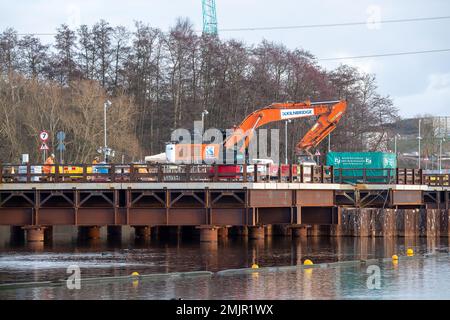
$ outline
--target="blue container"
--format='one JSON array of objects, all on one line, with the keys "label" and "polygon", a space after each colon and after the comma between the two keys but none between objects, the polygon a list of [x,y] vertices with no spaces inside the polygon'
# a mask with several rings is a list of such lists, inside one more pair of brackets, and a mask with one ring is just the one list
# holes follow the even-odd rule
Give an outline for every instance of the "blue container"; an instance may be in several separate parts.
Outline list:
[{"label": "blue container", "polygon": [[93,168],[93,173],[102,174],[108,174],[109,170],[109,167],[105,166],[98,165],[94,165]]}]

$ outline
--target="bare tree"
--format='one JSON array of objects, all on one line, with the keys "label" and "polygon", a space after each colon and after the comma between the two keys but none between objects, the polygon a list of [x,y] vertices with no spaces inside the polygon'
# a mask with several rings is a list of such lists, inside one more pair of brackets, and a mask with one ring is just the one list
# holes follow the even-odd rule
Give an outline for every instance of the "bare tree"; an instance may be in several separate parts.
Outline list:
[{"label": "bare tree", "polygon": [[112,57],[113,52],[111,46],[111,41],[113,30],[109,23],[104,20],[100,20],[99,22],[94,25],[92,31],[93,39],[93,43],[96,49],[95,50],[96,55],[95,64],[95,69],[96,71],[95,76],[100,82],[103,87],[107,88],[110,82]]},{"label": "bare tree", "polygon": [[11,28],[8,28],[0,34],[0,73],[3,75],[10,76],[13,72],[18,70],[19,62],[18,44],[18,40],[17,31]]},{"label": "bare tree", "polygon": [[[347,99],[348,111],[333,134],[332,148],[346,151],[381,150],[387,147],[392,125],[398,118],[398,112],[389,96],[379,95],[375,75],[366,74],[351,66],[343,65],[331,71],[323,70],[310,52],[302,49],[291,50],[280,44],[266,41],[252,47],[235,40],[224,41],[214,35],[197,36],[189,19],[179,19],[168,33],[137,21],[132,31],[120,26],[112,26],[103,19],[92,26],[82,25],[75,32],[65,25],[59,26],[53,46],[43,45],[38,38],[31,36],[19,37],[14,29],[7,29],[0,34],[0,135],[5,142],[0,148],[0,156],[4,161],[16,157],[18,152],[33,150],[32,155],[38,157],[36,132],[44,128],[52,131],[63,130],[67,133],[68,159],[75,161],[89,161],[101,143],[102,133],[102,104],[106,98],[114,100],[115,106],[107,113],[112,127],[110,141],[118,151],[133,160],[162,151],[172,129],[180,127],[192,128],[192,122],[198,119],[202,110],[209,110],[206,125],[225,129],[241,122],[251,111],[274,102]],[[315,119],[301,119],[289,126],[289,157],[293,159],[294,145],[313,124]],[[284,123],[275,123],[270,126],[281,128]]]},{"label": "bare tree", "polygon": [[113,74],[112,89],[116,90],[124,86],[123,80],[125,73],[124,66],[125,68],[125,63],[128,57],[130,52],[130,48],[128,44],[130,35],[126,28],[122,26],[117,26],[114,30],[112,38],[113,38],[113,45],[112,49],[113,55]]},{"label": "bare tree", "polygon": [[188,92],[187,84],[192,76],[192,69],[189,67],[192,59],[193,47],[195,45],[196,37],[194,33],[193,26],[189,20],[185,19],[178,19],[175,27],[171,29],[166,42],[166,48],[168,51],[168,70],[171,90],[170,92],[173,105],[173,128],[177,128],[181,124],[183,117],[183,103],[187,96]]},{"label": "bare tree", "polygon": [[74,31],[69,28],[65,23],[57,29],[57,33],[55,37],[55,48],[57,51],[54,57],[54,63],[56,70],[57,78],[61,84],[65,84],[69,83],[75,76],[76,72],[76,64],[75,60],[76,56],[76,35]]},{"label": "bare tree", "polygon": [[77,63],[79,68],[81,71],[84,79],[94,79],[94,75],[96,55],[96,46],[95,46],[92,32],[87,25],[81,25],[77,31],[78,37]]},{"label": "bare tree", "polygon": [[37,37],[26,35],[18,42],[20,53],[20,69],[24,75],[34,79],[38,79],[41,76],[46,64],[48,63],[48,45],[43,45]]}]

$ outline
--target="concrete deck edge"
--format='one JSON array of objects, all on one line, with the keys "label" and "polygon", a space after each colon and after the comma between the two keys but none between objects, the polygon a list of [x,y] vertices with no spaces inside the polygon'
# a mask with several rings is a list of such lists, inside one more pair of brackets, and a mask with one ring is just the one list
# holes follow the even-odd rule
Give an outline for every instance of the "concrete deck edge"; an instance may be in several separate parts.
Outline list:
[{"label": "concrete deck edge", "polygon": [[385,190],[390,189],[394,190],[415,191],[441,191],[450,190],[450,187],[442,187],[422,185],[398,185],[376,184],[372,185],[368,184],[361,185],[305,183],[277,183],[273,182],[267,183],[237,183],[233,182],[229,183],[223,182],[211,183],[193,182],[191,183],[31,183],[27,184],[21,183],[16,183],[0,184],[0,191],[4,191],[41,190],[69,190],[73,189],[82,190],[104,190],[113,189],[124,190],[128,189],[143,190],[161,190],[165,188],[171,190],[175,189],[180,190],[202,190],[206,188],[214,190],[238,190],[247,188],[253,190],[336,190],[349,191],[358,189],[361,190]]}]

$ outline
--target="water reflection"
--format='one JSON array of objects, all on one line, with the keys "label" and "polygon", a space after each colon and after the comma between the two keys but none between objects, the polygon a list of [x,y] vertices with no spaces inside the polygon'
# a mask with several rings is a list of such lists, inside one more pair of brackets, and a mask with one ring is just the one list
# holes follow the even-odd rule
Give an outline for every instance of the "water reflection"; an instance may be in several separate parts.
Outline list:
[{"label": "water reflection", "polygon": [[[80,265],[83,277],[130,275],[134,270],[142,274],[207,270],[212,271],[248,267],[255,263],[262,267],[273,266],[300,265],[306,259],[310,259],[315,263],[389,257],[395,254],[403,256],[410,247],[418,254],[448,249],[449,238],[381,238],[369,237],[365,238],[311,237],[306,238],[270,237],[259,240],[249,240],[244,237],[221,237],[218,243],[200,243],[196,237],[182,238],[173,233],[163,236],[135,240],[126,234],[115,238],[78,241],[75,234],[55,234],[52,241],[47,243],[26,243],[10,239],[6,233],[0,233],[0,283],[28,281],[56,280],[66,278],[66,268],[72,264]],[[0,292],[0,298],[50,299],[55,298],[95,299],[103,298],[130,299],[137,298],[168,299],[181,297],[196,299],[211,298],[250,299],[271,298],[284,299],[358,298],[371,297],[380,298],[406,296],[414,296],[413,291],[431,290],[433,284],[442,287],[444,282],[430,272],[448,275],[447,261],[431,260],[412,260],[407,263],[403,261],[396,263],[389,262],[383,268],[383,287],[388,291],[383,293],[367,291],[366,282],[366,268],[312,269],[270,274],[256,271],[247,275],[176,280],[145,281],[105,284],[88,289],[88,285],[80,291],[69,291],[63,288],[36,288]],[[440,294],[445,296],[449,291],[444,287]]]},{"label": "water reflection", "polygon": [[450,274],[448,266],[449,258],[437,257],[423,260],[401,261],[397,267],[389,263],[381,265],[382,273],[381,290],[369,290],[366,285],[367,277],[364,267],[349,267],[278,272],[255,272],[248,274],[238,274],[230,276],[199,277],[171,279],[164,279],[156,281],[135,281],[99,284],[83,284],[82,290],[68,290],[62,287],[26,289],[19,289],[15,291],[0,291],[0,298],[5,299],[25,298],[30,299],[52,299],[56,297],[62,299],[212,299],[340,299],[344,298],[359,299],[433,298],[444,299],[450,297],[450,286],[447,281],[441,281],[449,278]]}]

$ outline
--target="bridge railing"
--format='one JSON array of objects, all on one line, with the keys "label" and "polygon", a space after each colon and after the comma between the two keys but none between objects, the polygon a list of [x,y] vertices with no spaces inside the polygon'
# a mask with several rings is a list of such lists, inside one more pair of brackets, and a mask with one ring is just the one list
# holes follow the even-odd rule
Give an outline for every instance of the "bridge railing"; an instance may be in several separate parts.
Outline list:
[{"label": "bridge railing", "polygon": [[210,171],[213,182],[229,181],[244,182],[282,182],[313,183],[332,183],[333,179],[333,172],[331,167],[327,166],[314,166],[292,165],[252,164],[247,165],[214,165],[210,167]]},{"label": "bridge railing", "polygon": [[417,185],[421,185],[424,184],[424,178],[425,176],[422,169],[396,169],[397,174],[396,172],[397,177],[396,178],[397,184]]},{"label": "bridge railing", "polygon": [[419,185],[423,184],[424,178],[422,170],[418,169],[383,168],[379,169],[357,168],[346,169],[342,168],[334,168],[334,182],[337,183],[364,184],[396,184]]},{"label": "bridge railing", "polygon": [[254,164],[248,165],[221,165],[185,164],[181,165],[161,164],[99,164],[95,165],[85,164],[55,165],[29,164],[24,165],[10,164],[0,164],[0,183],[74,183],[81,182],[85,183],[118,182],[280,182],[303,183],[334,183],[355,184],[359,183],[372,184],[395,184],[420,185],[425,184],[435,186],[449,186],[450,174],[425,174],[419,169],[343,169],[326,166]]},{"label": "bridge railing", "polygon": [[450,174],[425,174],[424,177],[424,184],[431,186],[437,186],[450,187]]},{"label": "bridge railing", "polygon": [[12,164],[0,164],[0,182],[5,183],[72,183],[81,182],[85,183],[116,182],[288,182],[311,183],[333,183],[333,171],[331,167],[323,166],[279,165],[266,164],[242,165],[200,165],[142,164],[101,164],[93,165],[85,164],[55,165],[29,164],[24,165]]},{"label": "bridge railing", "polygon": [[344,184],[373,184],[377,183],[382,184],[396,184],[396,169],[378,169],[356,168],[346,169],[348,168],[335,168],[334,171],[335,171],[334,176],[335,177],[334,182]]}]

